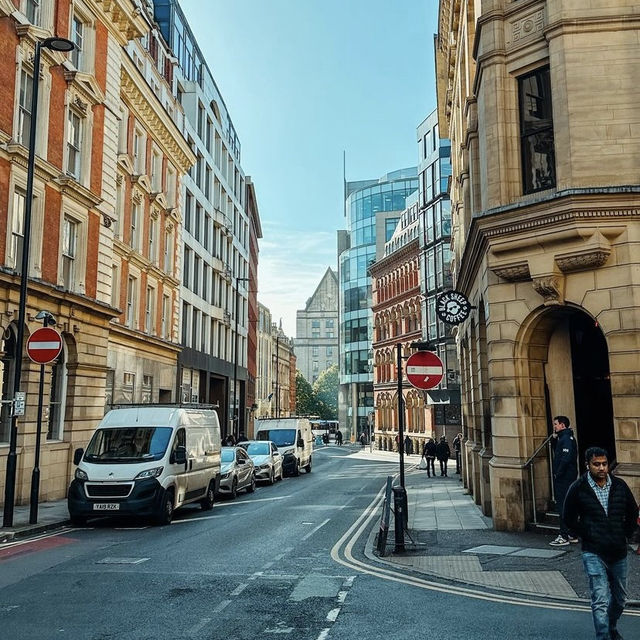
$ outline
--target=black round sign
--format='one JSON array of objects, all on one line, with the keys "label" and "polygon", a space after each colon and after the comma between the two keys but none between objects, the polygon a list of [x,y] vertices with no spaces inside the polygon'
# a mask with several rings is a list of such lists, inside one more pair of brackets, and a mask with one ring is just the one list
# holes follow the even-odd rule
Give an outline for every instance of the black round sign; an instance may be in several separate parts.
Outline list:
[{"label": "black round sign", "polygon": [[467,298],[462,293],[452,290],[443,293],[438,296],[436,302],[436,312],[438,317],[445,323],[454,325],[462,323],[470,315],[471,306]]}]

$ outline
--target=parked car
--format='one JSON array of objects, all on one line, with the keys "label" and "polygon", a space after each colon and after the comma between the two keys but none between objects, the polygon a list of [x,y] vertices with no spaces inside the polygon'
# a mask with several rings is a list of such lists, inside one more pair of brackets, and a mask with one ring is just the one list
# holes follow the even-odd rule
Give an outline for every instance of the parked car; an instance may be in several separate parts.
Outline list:
[{"label": "parked car", "polygon": [[271,441],[275,443],[282,457],[284,473],[288,475],[298,476],[302,467],[309,474],[312,470],[313,433],[308,418],[288,417],[286,418],[263,418],[255,421],[256,440]]},{"label": "parked car", "polygon": [[75,476],[68,490],[68,507],[72,523],[83,526],[88,518],[98,516],[135,516],[152,518],[158,524],[170,524],[175,509],[185,504],[199,502],[203,509],[212,509],[220,477],[220,426],[216,410],[147,405],[142,407],[117,408],[109,411],[99,423],[86,449],[77,449],[74,454]]},{"label": "parked car", "polygon": [[249,456],[253,460],[255,467],[255,475],[257,481],[265,481],[272,485],[277,480],[282,480],[284,476],[283,463],[282,456],[278,450],[277,446],[271,441],[248,441],[241,444],[245,448]]},{"label": "parked car", "polygon": [[219,492],[223,494],[227,494],[234,498],[237,496],[237,492],[244,489],[249,493],[253,492],[256,486],[255,467],[253,462],[243,447],[239,446],[233,447],[222,447],[221,452],[221,474],[219,486]]}]

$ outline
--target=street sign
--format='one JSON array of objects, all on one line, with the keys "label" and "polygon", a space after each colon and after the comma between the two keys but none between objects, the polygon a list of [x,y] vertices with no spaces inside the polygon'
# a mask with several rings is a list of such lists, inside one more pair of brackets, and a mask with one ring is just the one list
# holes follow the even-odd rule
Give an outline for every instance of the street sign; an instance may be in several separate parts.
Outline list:
[{"label": "street sign", "polygon": [[25,416],[26,398],[26,392],[17,391],[14,396],[13,415],[16,416]]},{"label": "street sign", "polygon": [[406,364],[406,372],[409,383],[413,386],[419,389],[431,389],[437,386],[442,380],[444,373],[444,366],[442,361],[435,353],[427,351],[418,351],[409,357]]},{"label": "street sign", "polygon": [[28,339],[26,348],[27,354],[32,361],[38,364],[46,364],[51,362],[57,358],[62,348],[62,339],[59,333],[55,330],[49,327],[45,327],[35,330]]}]

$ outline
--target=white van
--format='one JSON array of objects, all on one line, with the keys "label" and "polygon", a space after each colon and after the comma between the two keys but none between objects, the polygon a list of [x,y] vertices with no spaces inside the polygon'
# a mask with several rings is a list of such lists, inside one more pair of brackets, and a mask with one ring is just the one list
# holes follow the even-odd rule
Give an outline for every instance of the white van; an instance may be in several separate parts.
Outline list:
[{"label": "white van", "polygon": [[106,515],[151,517],[158,524],[170,524],[175,509],[185,504],[199,501],[203,509],[211,509],[220,483],[220,424],[215,410],[166,406],[141,406],[113,409],[106,414],[97,427],[86,449],[77,449],[74,454],[74,464],[78,465],[68,492],[68,507],[72,522],[81,526],[89,517]]},{"label": "white van", "polygon": [[255,440],[272,440],[282,456],[284,474],[298,476],[303,467],[307,473],[311,473],[312,465],[313,435],[309,418],[289,417],[287,418],[276,418],[256,419],[255,424]]}]

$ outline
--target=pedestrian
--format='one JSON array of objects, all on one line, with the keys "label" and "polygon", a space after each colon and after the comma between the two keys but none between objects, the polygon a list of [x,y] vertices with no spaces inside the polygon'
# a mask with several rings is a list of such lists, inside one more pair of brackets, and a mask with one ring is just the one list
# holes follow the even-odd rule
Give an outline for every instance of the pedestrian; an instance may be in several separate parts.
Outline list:
[{"label": "pedestrian", "polygon": [[558,415],[553,420],[555,446],[553,454],[553,474],[554,496],[560,519],[560,534],[548,544],[552,546],[565,546],[571,543],[577,543],[578,539],[568,528],[562,516],[565,497],[569,488],[578,476],[577,461],[577,445],[570,424],[569,417]]},{"label": "pedestrian", "polygon": [[461,474],[461,449],[463,437],[462,433],[458,433],[453,441],[453,445],[456,458],[456,474]]},{"label": "pedestrian", "polygon": [[343,437],[341,431],[338,429],[336,432],[336,444],[340,446],[341,446],[343,441]]},{"label": "pedestrian", "polygon": [[364,447],[365,447],[367,438],[365,432],[361,432],[360,438],[361,446]]},{"label": "pedestrian", "polygon": [[447,477],[447,469],[448,459],[450,458],[451,454],[450,448],[448,444],[444,435],[442,435],[439,442],[436,446],[436,455],[439,461],[441,473],[440,474],[441,477]]},{"label": "pedestrian", "polygon": [[590,447],[585,454],[587,472],[571,485],[564,501],[563,518],[571,531],[578,533],[582,541],[582,558],[590,589],[592,614],[597,640],[623,640],[616,625],[626,605],[626,596],[628,565],[627,554],[627,539],[633,535],[637,526],[638,506],[628,485],[621,479],[609,474],[607,450],[597,447]]},{"label": "pedestrian", "polygon": [[436,450],[437,446],[433,438],[430,437],[425,443],[423,449],[422,454],[426,461],[427,466],[426,467],[428,477],[431,477],[431,473],[435,478],[435,466]]},{"label": "pedestrian", "polygon": [[399,453],[400,451],[400,439],[399,434],[396,434],[395,437],[396,448]]},{"label": "pedestrian", "polygon": [[413,450],[412,452],[413,447],[411,439],[408,435],[406,435],[404,441],[404,451],[407,455],[412,454]]}]

